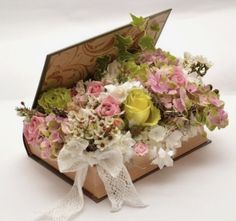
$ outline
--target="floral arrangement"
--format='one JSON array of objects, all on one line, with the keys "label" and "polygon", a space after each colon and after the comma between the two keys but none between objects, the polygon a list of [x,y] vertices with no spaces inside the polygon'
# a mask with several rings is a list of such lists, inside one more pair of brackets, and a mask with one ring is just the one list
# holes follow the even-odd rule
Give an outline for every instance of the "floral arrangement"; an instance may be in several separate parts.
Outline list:
[{"label": "floral arrangement", "polygon": [[[156,164],[161,168],[173,165],[173,157],[177,148],[181,147],[181,143],[200,133],[206,135],[203,129],[204,125],[210,130],[225,128],[228,124],[228,116],[224,109],[224,102],[220,99],[219,90],[214,89],[212,85],[204,84],[202,79],[213,64],[201,56],[195,56],[185,53],[183,58],[178,58],[159,48],[155,49],[152,38],[144,31],[148,20],[132,15],[132,25],[139,29],[141,34],[138,40],[134,40],[131,36],[116,35],[117,57],[112,59],[109,55],[98,58],[95,71],[86,79],[78,81],[72,88],[52,88],[42,93],[39,99],[37,108],[32,110],[25,107],[24,103],[17,110],[20,115],[25,117],[24,124],[24,135],[28,144],[41,150],[42,158],[51,158],[60,161],[59,166],[61,171],[73,171],[63,160],[68,159],[73,163],[74,158],[87,159],[89,165],[99,164],[96,159],[102,154],[116,150],[122,157],[122,163],[129,161],[133,155],[149,157],[152,164]],[[160,27],[156,24],[151,27],[153,31],[158,31]],[[112,175],[107,167],[103,166],[104,170]],[[106,189],[109,197],[109,189],[105,183]]]}]

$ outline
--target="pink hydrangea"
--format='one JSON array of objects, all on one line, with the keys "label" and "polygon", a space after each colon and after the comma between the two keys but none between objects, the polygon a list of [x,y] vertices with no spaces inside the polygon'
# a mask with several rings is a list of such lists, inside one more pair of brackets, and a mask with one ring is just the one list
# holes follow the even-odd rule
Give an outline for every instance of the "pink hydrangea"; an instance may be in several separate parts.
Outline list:
[{"label": "pink hydrangea", "polygon": [[119,102],[113,97],[111,96],[109,96],[105,98],[102,102],[96,109],[96,111],[99,116],[113,116],[119,114],[120,112]]},{"label": "pink hydrangea", "polygon": [[210,123],[214,126],[217,126],[219,128],[223,128],[227,126],[228,124],[228,115],[223,109],[219,109],[218,111],[213,114],[210,114],[209,119]]},{"label": "pink hydrangea", "polygon": [[165,108],[170,109],[171,109],[173,105],[172,104],[172,100],[171,96],[165,96],[161,98],[160,99],[160,100],[165,107]]},{"label": "pink hydrangea", "polygon": [[176,99],[173,99],[173,103],[174,107],[176,110],[176,111],[181,113],[185,110],[185,106],[182,100],[183,99],[178,98],[174,98]]},{"label": "pink hydrangea", "polygon": [[186,103],[188,99],[186,92],[186,91],[182,86],[179,90],[179,98],[175,98],[173,99],[173,103],[174,107],[176,110],[177,111],[181,113],[186,109]]},{"label": "pink hydrangea", "polygon": [[61,136],[60,138],[60,134],[58,130],[54,130],[56,131],[52,131],[49,137],[50,142],[55,143],[61,143],[62,141]]},{"label": "pink hydrangea", "polygon": [[88,84],[87,88],[87,92],[90,94],[96,96],[94,97],[98,97],[103,90],[104,92],[104,88],[102,82],[98,81],[90,81]]},{"label": "pink hydrangea", "polygon": [[199,100],[199,104],[203,106],[207,106],[209,103],[207,95],[203,94],[200,94],[198,98]]},{"label": "pink hydrangea", "polygon": [[44,159],[48,159],[50,157],[51,153],[51,144],[48,138],[44,138],[40,144],[41,152],[41,154]]},{"label": "pink hydrangea", "polygon": [[148,153],[148,145],[141,141],[139,142],[134,145],[134,149],[135,153],[139,156],[143,156]]},{"label": "pink hydrangea", "polygon": [[43,117],[33,116],[30,121],[31,122],[26,122],[24,123],[24,127],[23,132],[25,137],[28,144],[34,146],[39,144],[40,140],[40,128],[45,127],[45,118]]},{"label": "pink hydrangea", "polygon": [[181,67],[177,66],[174,68],[173,76],[172,74],[171,81],[175,82],[178,86],[183,86],[185,85],[187,81],[185,76],[184,75],[183,71],[182,71]]},{"label": "pink hydrangea", "polygon": [[198,88],[196,84],[189,82],[187,82],[186,89],[189,93],[193,93],[197,91]]},{"label": "pink hydrangea", "polygon": [[160,72],[161,71],[157,71],[154,73],[149,75],[148,80],[148,85],[153,92],[163,94],[161,93],[168,92],[168,87],[167,83],[163,78],[162,80],[162,76]]},{"label": "pink hydrangea", "polygon": [[213,92],[214,93],[211,93],[209,94],[208,99],[209,103],[217,107],[221,107],[224,103],[224,102],[220,100],[218,96]]}]

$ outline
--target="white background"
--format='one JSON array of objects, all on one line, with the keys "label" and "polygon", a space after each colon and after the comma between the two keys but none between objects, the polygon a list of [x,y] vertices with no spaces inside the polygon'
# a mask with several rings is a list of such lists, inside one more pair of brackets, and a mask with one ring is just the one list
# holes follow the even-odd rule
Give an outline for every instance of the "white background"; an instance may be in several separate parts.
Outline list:
[{"label": "white background", "polygon": [[105,0],[100,1],[92,0],[83,1],[79,0],[64,1],[60,0],[37,1],[27,0],[0,0],[0,136],[1,140],[0,149],[0,221],[33,221],[42,210],[49,208],[69,191],[71,186],[26,156],[21,137],[22,131],[21,119],[15,116],[14,108],[23,99],[30,107],[34,96],[40,76],[46,54],[122,25],[130,21],[128,13],[145,16],[173,7],[173,11],[158,42],[158,46],[180,57],[186,49],[194,54],[202,54],[209,58],[215,65],[209,72],[205,80],[221,90],[222,97],[226,102],[226,109],[229,113],[230,124],[227,129],[209,133],[209,137],[213,143],[176,162],[173,168],[166,168],[143,179],[135,184],[143,200],[151,206],[144,209],[134,209],[126,207],[120,212],[114,214],[109,212],[109,201],[105,200],[97,205],[85,196],[85,208],[77,220],[134,220],[197,221],[224,221],[236,221],[236,148],[235,144],[236,78],[236,0],[221,0],[189,1],[179,0],[173,1],[167,0],[133,1],[121,0],[117,1]]}]

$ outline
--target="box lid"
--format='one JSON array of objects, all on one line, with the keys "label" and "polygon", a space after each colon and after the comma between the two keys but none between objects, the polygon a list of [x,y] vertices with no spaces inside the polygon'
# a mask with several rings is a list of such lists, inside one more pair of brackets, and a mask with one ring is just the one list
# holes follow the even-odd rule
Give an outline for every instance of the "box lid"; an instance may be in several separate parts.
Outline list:
[{"label": "box lid", "polygon": [[[115,36],[118,34],[126,36],[131,35],[135,40],[141,32],[136,28],[129,24],[113,30],[95,37],[89,39],[79,43],[60,50],[47,55],[41,77],[36,94],[34,100],[33,104],[33,108],[35,108],[40,94],[44,91],[50,88],[57,87],[71,87],[75,82],[85,78],[88,73],[92,73],[95,69],[97,56],[98,57],[105,55],[116,56],[117,50],[114,45],[115,41]],[[149,35],[153,37],[155,43],[156,43],[162,31],[170,13],[172,9],[169,9],[153,15],[148,17],[148,22],[146,28]],[[158,23],[160,28],[158,32],[151,31],[150,26]]]}]

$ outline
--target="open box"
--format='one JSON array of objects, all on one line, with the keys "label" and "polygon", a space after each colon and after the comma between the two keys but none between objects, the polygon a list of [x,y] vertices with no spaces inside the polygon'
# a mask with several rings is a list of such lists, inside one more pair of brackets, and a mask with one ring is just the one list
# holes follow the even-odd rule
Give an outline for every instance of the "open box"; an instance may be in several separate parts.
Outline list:
[{"label": "open box", "polygon": [[[85,78],[94,71],[97,57],[108,55],[115,58],[117,51],[116,47],[114,45],[116,34],[131,35],[134,39],[138,38],[139,33],[136,28],[130,25],[127,25],[96,37],[90,39],[48,55],[44,67],[32,108],[36,108],[38,98],[42,92],[48,89],[58,87],[70,87],[77,81]],[[85,193],[96,201],[100,201],[107,195],[103,184],[97,172],[96,166],[89,168],[84,187]],[[157,170],[157,166],[150,164],[149,158],[136,156],[126,165],[128,170],[133,181],[135,181]],[[24,142],[28,155],[67,181],[73,184],[74,174],[72,173],[61,174],[58,170],[57,161],[41,159],[40,149],[28,145],[24,137]],[[147,30],[152,37],[156,43],[162,31],[171,10],[167,10],[160,13],[150,16],[147,24]],[[179,148],[174,158],[177,159],[210,142],[208,139],[199,134],[196,136],[183,143],[182,147]],[[154,23],[158,23],[161,29],[157,32],[152,32],[148,27]]]}]

